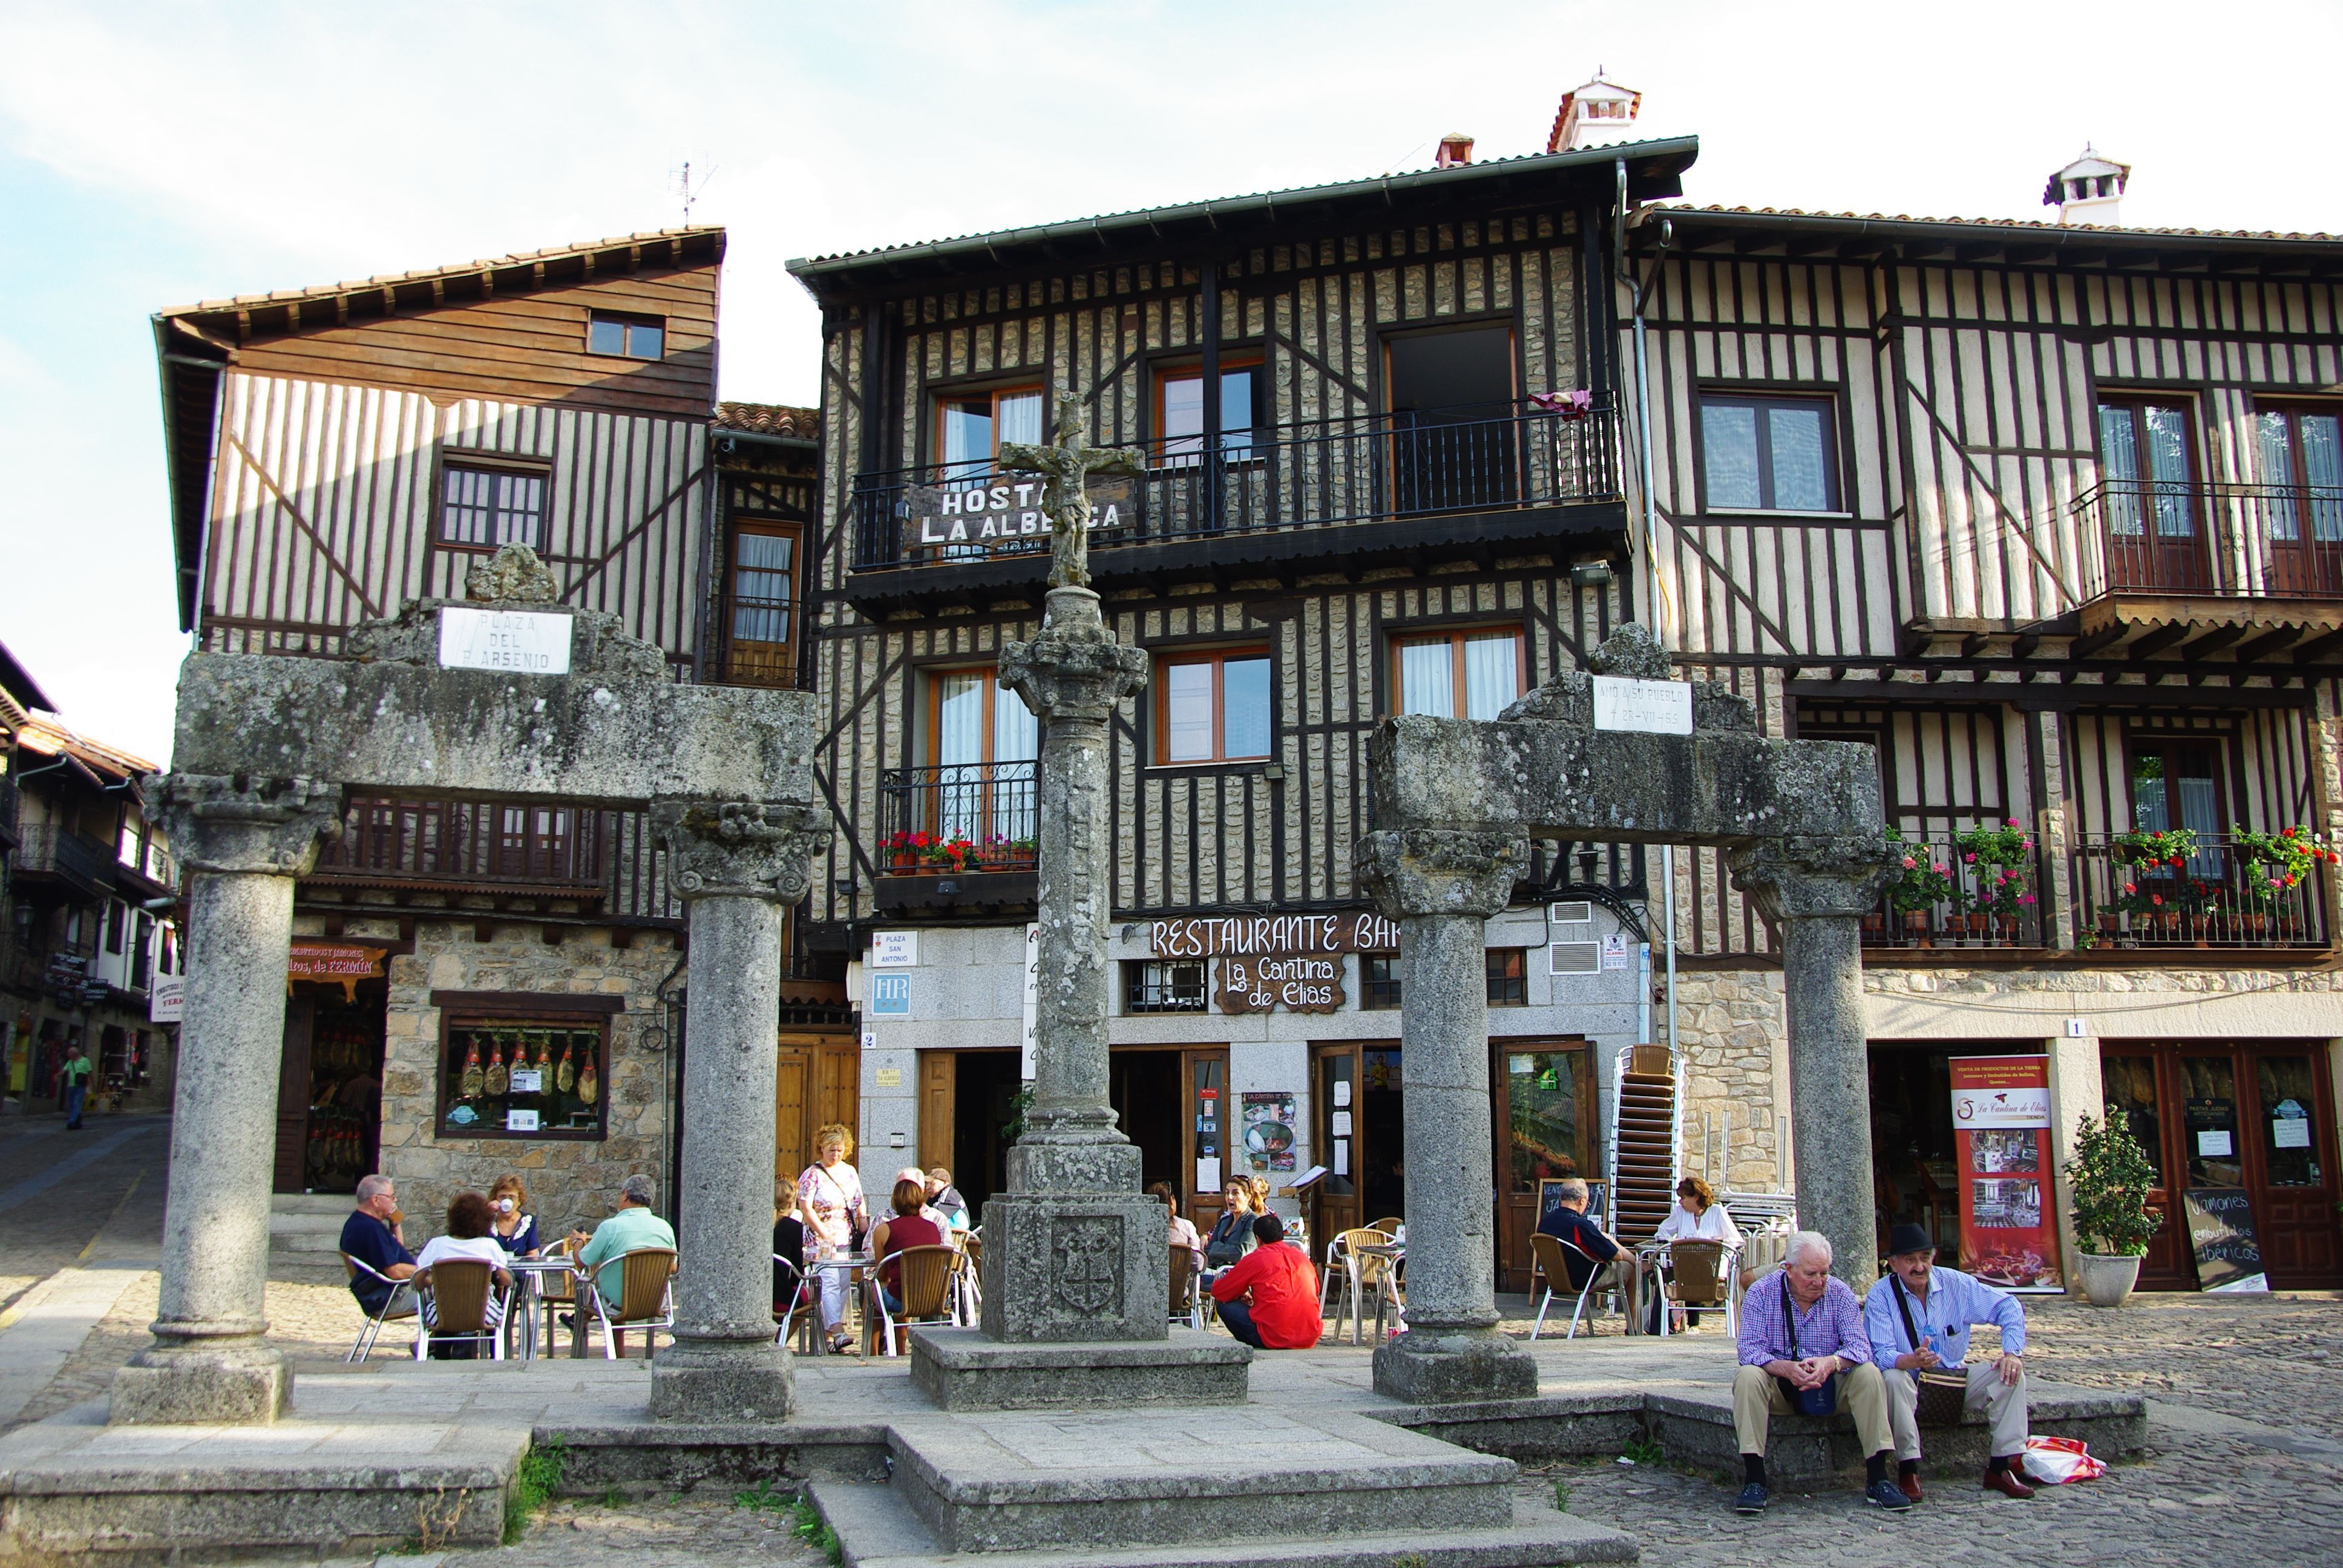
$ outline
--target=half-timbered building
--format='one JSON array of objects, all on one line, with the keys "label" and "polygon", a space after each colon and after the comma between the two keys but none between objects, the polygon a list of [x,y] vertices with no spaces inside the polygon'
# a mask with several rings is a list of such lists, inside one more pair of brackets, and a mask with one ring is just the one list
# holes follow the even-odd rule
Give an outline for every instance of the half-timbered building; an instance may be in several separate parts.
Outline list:
[{"label": "half-timbered building", "polygon": [[[2167,1222],[2146,1261],[2148,1285],[2195,1285],[2184,1199],[2192,1189],[2244,1191],[2273,1285],[2343,1284],[2338,1182],[2334,869],[2288,845],[2337,829],[2337,703],[2343,652],[2343,243],[2328,237],[2107,227],[2127,169],[2091,154],[2051,181],[2066,223],[1967,222],[1655,206],[1634,215],[1617,298],[1630,353],[1638,306],[1655,460],[1653,523],[1663,635],[1688,671],[1739,687],[1774,734],[1856,739],[1876,746],[1888,818],[1915,861],[1865,930],[1880,1222],[1918,1221],[1952,1246],[1961,1204],[1946,1065],[1952,1057],[2046,1052],[2063,1125],[2108,1101],[2123,1109],[2155,1161]],[[1772,1186],[1792,1167],[1775,943],[1710,852],[1681,860],[1677,1015],[1684,1029],[1687,1161],[1724,1185]],[[2063,1214],[2053,1171],[2026,1170],[2040,1190]]]},{"label": "half-timbered building", "polygon": [[[417,599],[464,598],[469,569],[507,543],[531,546],[553,573],[562,603],[618,614],[629,632],[663,648],[678,680],[793,686],[800,682],[797,612],[814,471],[811,411],[716,401],[717,327],[723,230],[692,226],[349,283],[207,302],[156,315],[182,628],[203,648],[301,657],[336,654],[347,628]],[[359,797],[347,800],[344,832],[301,882],[278,1116],[277,1187],[289,1211],[377,1168],[402,1181],[420,1213],[510,1169],[526,1174],[546,1223],[591,1220],[625,1173],[671,1170],[679,1111],[684,923],[639,812],[473,799]],[[836,961],[826,983],[793,964],[785,1020],[809,1040],[851,1040]],[[347,1204],[320,1200],[322,1231]]]},{"label": "half-timbered building", "polygon": [[[1474,164],[1455,137],[1434,170],[792,263],[824,312],[822,508],[809,637],[829,724],[817,766],[842,829],[804,916],[809,940],[851,949],[860,970],[864,1142],[950,1167],[972,1201],[996,1186],[1018,1103],[1033,865],[1035,720],[994,676],[1000,645],[1038,629],[1049,544],[1032,483],[995,462],[1001,443],[1054,439],[1054,398],[1079,398],[1083,438],[1131,452],[1141,471],[1094,488],[1090,567],[1116,633],[1153,658],[1153,682],[1113,720],[1113,1097],[1147,1170],[1208,1224],[1226,1178],[1256,1174],[1281,1190],[1324,1165],[1299,1199],[1323,1230],[1400,1212],[1398,983],[1392,928],[1367,913],[1352,883],[1352,849],[1366,829],[1364,743],[1379,718],[1403,710],[1489,718],[1634,615],[1605,236],[1615,202],[1667,196],[1694,148],[1680,141]],[[1596,1102],[1616,1051],[1637,1040],[1641,913],[1625,859],[1567,845],[1543,857],[1518,910],[1492,925],[1488,958],[1507,1270],[1523,1283],[1540,1181],[1597,1166]]]}]

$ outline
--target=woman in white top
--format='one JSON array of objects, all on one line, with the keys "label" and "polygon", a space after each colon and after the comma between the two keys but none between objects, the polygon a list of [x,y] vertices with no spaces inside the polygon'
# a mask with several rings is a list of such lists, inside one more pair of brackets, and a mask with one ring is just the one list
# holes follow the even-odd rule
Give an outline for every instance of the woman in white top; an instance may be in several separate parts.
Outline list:
[{"label": "woman in white top", "polygon": [[[799,1193],[811,1217],[810,1229],[818,1260],[852,1252],[855,1230],[867,1221],[867,1206],[857,1170],[848,1162],[853,1151],[853,1136],[845,1125],[833,1123],[817,1128],[813,1138],[818,1160],[799,1175]],[[829,1332],[831,1352],[840,1353],[851,1347],[853,1338],[843,1322],[850,1290],[850,1279],[843,1270],[824,1270],[821,1274],[821,1317]]]},{"label": "woman in white top", "polygon": [[[1677,1204],[1654,1232],[1654,1241],[1664,1243],[1675,1240],[1714,1241],[1738,1250],[1744,1240],[1727,1210],[1715,1201],[1714,1191],[1704,1180],[1688,1176],[1676,1186]],[[1699,1312],[1677,1307],[1678,1327],[1688,1315],[1689,1322],[1697,1324]],[[1657,1324],[1655,1294],[1651,1324],[1655,1331]]]},{"label": "woman in white top", "polygon": [[[495,1213],[488,1199],[476,1192],[460,1192],[448,1207],[446,1233],[429,1241],[417,1259],[417,1278],[423,1281],[436,1263],[457,1259],[478,1260],[492,1265],[492,1287],[487,1302],[486,1324],[491,1331],[499,1325],[504,1309],[504,1292],[509,1289],[512,1276],[504,1266],[508,1253],[493,1234]],[[427,1294],[422,1304],[425,1323],[436,1326],[436,1301]]]}]

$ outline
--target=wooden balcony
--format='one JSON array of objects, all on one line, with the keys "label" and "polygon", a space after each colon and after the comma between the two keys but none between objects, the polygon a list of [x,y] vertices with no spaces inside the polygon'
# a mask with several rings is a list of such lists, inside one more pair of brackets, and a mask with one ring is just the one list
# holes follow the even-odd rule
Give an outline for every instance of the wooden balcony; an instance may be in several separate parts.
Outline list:
[{"label": "wooden balcony", "polygon": [[[1348,568],[1493,557],[1530,548],[1580,556],[1624,553],[1626,529],[1615,412],[1604,407],[1565,416],[1526,401],[1489,410],[1437,410],[1323,419],[1226,434],[1208,451],[1199,437],[1130,447],[1145,470],[1118,488],[1113,524],[1095,523],[1090,538],[1091,575],[1102,586],[1289,575],[1334,560]],[[1031,476],[999,473],[988,463],[936,466],[860,476],[856,484],[853,568],[841,593],[866,608],[925,608],[1018,596],[1039,598],[1050,548]]]},{"label": "wooden balcony", "polygon": [[2235,647],[2242,659],[2343,645],[2343,490],[2321,487],[2108,480],[2087,491],[2073,503],[2087,547],[2078,622],[2078,649],[2146,657],[2180,645],[2184,658]]},{"label": "wooden balcony", "polygon": [[98,898],[113,890],[116,877],[116,860],[106,846],[55,823],[42,823],[25,827],[15,852],[15,871],[19,879],[55,885],[84,898]]},{"label": "wooden balcony", "polygon": [[445,900],[487,897],[499,900],[559,900],[576,903],[608,920],[679,925],[683,913],[665,884],[664,857],[651,843],[645,813],[558,804],[357,797],[346,802],[343,837],[326,845],[304,888],[336,890],[368,901],[412,904],[419,894]]}]

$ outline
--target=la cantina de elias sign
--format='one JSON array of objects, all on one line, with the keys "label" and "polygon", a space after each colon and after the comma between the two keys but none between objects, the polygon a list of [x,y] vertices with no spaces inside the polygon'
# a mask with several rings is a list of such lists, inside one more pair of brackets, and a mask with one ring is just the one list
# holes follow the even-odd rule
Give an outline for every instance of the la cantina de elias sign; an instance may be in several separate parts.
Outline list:
[{"label": "la cantina de elias sign", "polygon": [[1151,949],[1160,958],[1217,959],[1216,1000],[1221,1011],[1231,1013],[1267,1012],[1281,1007],[1296,1012],[1332,1012],[1344,1005],[1343,955],[1347,953],[1390,953],[1398,950],[1398,924],[1373,912],[1182,918],[1155,921],[1151,924]]},{"label": "la cantina de elias sign", "polygon": [[[911,487],[907,493],[901,516],[902,545],[905,550],[960,548],[986,551],[1045,541],[1054,530],[1043,505],[1043,482],[1036,477],[990,477],[976,482]],[[1091,531],[1115,530],[1137,520],[1137,484],[1131,475],[1090,477],[1085,484]]]}]

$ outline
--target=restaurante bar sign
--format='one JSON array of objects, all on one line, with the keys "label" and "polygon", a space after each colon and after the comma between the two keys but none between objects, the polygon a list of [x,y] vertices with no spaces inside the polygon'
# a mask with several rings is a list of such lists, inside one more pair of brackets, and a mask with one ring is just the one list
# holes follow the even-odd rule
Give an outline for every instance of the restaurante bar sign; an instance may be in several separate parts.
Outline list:
[{"label": "restaurante bar sign", "polygon": [[[1001,477],[981,483],[914,487],[906,493],[901,524],[903,550],[960,547],[971,550],[991,550],[1020,543],[1040,544],[1052,534],[1051,520],[1042,505],[1044,485],[1039,478]],[[1137,483],[1132,476],[1101,476],[1089,479],[1084,487],[1091,509],[1089,528],[1094,532],[1119,528],[1137,520]]]},{"label": "restaurante bar sign", "polygon": [[1175,918],[1151,923],[1151,951],[1161,958],[1196,958],[1230,955],[1250,957],[1353,952],[1395,953],[1399,949],[1400,928],[1396,922],[1371,911],[1347,913]]}]

